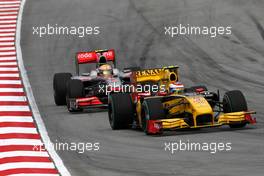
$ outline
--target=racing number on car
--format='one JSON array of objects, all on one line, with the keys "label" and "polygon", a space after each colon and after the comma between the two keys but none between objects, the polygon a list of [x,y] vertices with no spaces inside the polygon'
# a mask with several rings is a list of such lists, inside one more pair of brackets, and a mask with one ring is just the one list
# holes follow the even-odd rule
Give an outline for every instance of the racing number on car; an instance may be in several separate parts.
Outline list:
[{"label": "racing number on car", "polygon": [[202,105],[206,102],[203,101],[205,100],[199,97],[194,97],[193,99],[194,103]]}]

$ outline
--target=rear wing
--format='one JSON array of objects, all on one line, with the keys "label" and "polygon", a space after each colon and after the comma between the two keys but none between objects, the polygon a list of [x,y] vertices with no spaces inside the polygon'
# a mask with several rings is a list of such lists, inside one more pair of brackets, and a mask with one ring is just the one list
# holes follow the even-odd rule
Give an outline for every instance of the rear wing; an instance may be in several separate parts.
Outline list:
[{"label": "rear wing", "polygon": [[154,82],[164,82],[175,81],[179,81],[179,77],[178,70],[179,66],[175,65],[177,66],[169,66],[161,68],[146,69],[142,70],[134,71],[132,73],[132,82],[136,84],[136,83],[147,82],[149,81]]},{"label": "rear wing", "polygon": [[80,52],[76,53],[76,71],[78,76],[79,74],[79,65],[82,64],[98,63],[99,61],[100,56],[104,56],[105,57],[107,62],[113,62],[114,66],[116,66],[115,57],[115,53],[114,49],[107,49],[103,50],[98,50],[86,52]]}]

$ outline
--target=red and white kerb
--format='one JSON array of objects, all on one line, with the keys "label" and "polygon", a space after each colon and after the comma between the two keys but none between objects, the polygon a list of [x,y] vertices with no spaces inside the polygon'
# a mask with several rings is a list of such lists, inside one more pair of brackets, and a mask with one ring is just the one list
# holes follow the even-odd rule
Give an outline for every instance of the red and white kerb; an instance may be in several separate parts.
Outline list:
[{"label": "red and white kerb", "polygon": [[[0,0],[0,176],[12,175],[15,176],[21,175],[34,176],[55,176],[59,175],[57,170],[47,151],[44,149],[41,138],[34,121],[31,110],[29,106],[26,94],[24,91],[23,84],[21,79],[16,56],[15,39],[17,19],[21,1],[19,0]],[[42,146],[43,150],[38,151],[33,147],[36,146]]]}]

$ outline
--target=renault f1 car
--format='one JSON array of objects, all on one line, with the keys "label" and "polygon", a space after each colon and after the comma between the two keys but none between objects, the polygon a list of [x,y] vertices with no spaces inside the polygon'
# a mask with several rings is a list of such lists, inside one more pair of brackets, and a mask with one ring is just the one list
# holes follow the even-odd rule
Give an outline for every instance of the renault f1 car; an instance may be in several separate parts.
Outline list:
[{"label": "renault f1 car", "polygon": [[108,112],[110,125],[113,130],[128,128],[140,128],[147,134],[159,134],[166,130],[170,130],[186,128],[193,128],[216,127],[224,125],[228,125],[232,128],[238,128],[243,127],[247,124],[255,124],[257,120],[250,115],[256,112],[248,110],[247,103],[244,96],[241,91],[237,90],[228,91],[224,95],[221,102],[219,92],[209,92],[205,86],[196,86],[185,89],[179,81],[178,66],[172,66],[163,68],[143,70],[132,72],[132,83],[138,86],[151,83],[152,85],[165,86],[165,90],[160,89],[154,93],[150,91],[146,92],[118,93],[110,94]]},{"label": "renault f1 car", "polygon": [[[106,108],[108,105],[108,92],[112,92],[108,89],[115,89],[115,93],[117,88],[122,84],[127,84],[129,81],[131,72],[127,69],[120,72],[116,67],[115,57],[115,53],[113,49],[109,50],[98,50],[87,52],[78,52],[76,55],[76,76],[74,76],[70,73],[55,73],[53,80],[54,99],[56,105],[67,105],[68,110],[71,112],[81,111],[87,108]],[[93,63],[97,66],[89,72],[85,72],[80,75],[80,64],[90,64]]]}]

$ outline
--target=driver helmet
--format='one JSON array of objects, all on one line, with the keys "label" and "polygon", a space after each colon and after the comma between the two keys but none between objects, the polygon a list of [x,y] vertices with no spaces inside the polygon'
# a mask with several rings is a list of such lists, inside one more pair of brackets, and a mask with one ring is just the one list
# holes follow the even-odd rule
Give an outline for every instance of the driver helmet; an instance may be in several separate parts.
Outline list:
[{"label": "driver helmet", "polygon": [[107,60],[105,56],[103,55],[102,54],[99,58],[98,62],[97,67],[101,67],[99,66],[103,65],[107,63]]},{"label": "driver helmet", "polygon": [[99,76],[109,76],[113,75],[113,69],[111,65],[109,64],[104,64],[100,66],[99,65],[98,72]]},{"label": "driver helmet", "polygon": [[169,92],[172,93],[180,94],[184,93],[184,85],[180,82],[173,82],[175,83],[170,83],[169,88]]}]

